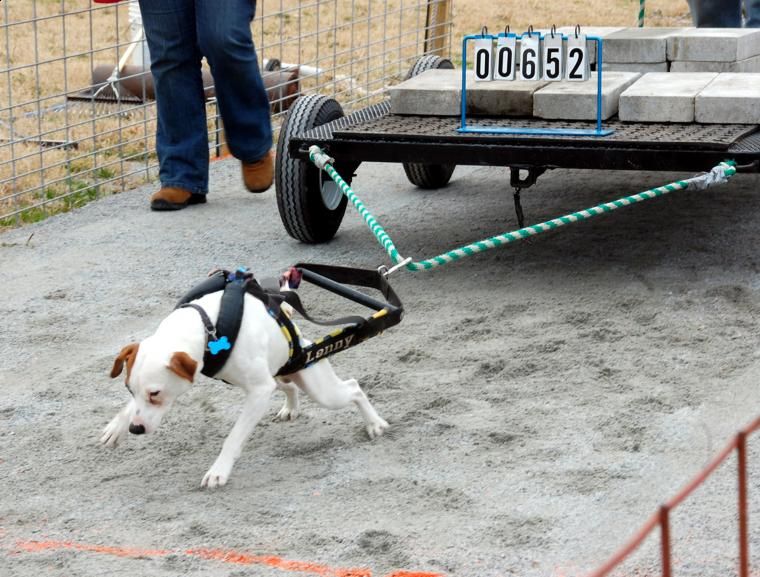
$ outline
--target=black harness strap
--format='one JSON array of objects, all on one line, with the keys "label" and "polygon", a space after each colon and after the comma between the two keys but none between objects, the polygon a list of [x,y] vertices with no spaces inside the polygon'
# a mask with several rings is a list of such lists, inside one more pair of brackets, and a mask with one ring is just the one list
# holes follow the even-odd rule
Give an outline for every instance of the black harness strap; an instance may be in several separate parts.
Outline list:
[{"label": "black harness strap", "polygon": [[[277,372],[276,376],[291,374],[341,350],[352,347],[400,322],[403,312],[402,304],[384,277],[378,271],[313,264],[298,264],[292,270],[297,270],[304,280],[376,311],[370,318],[351,315],[328,321],[315,320],[306,311],[298,295],[293,291],[280,291],[277,285],[264,289],[245,268],[234,272],[217,271],[182,297],[176,308],[191,307],[200,313],[207,335],[207,342],[202,373],[213,378],[228,360],[238,335],[243,316],[245,293],[249,294],[261,301],[289,338],[291,349],[287,363]],[[325,326],[341,325],[342,327],[304,347],[301,343],[300,336],[289,316],[282,308],[282,303],[287,303],[309,322]],[[218,318],[215,325],[201,306],[190,302],[217,291],[223,291]],[[345,285],[353,285],[373,289],[382,293],[384,301],[380,301]]]},{"label": "black harness strap", "polygon": [[[400,322],[403,314],[403,306],[384,276],[377,271],[366,269],[358,269],[328,265],[308,264],[302,263],[294,266],[303,273],[303,279],[331,292],[376,311],[374,315],[366,319],[362,317],[347,317],[326,323],[314,321],[320,324],[351,324],[322,338],[317,339],[311,344],[303,348],[299,356],[293,355],[277,374],[278,376],[293,373],[335,353],[354,346]],[[383,296],[383,302],[347,286],[352,285],[378,290]],[[288,298],[287,302],[308,319],[310,319],[290,301],[291,292],[287,292]]]},{"label": "black harness strap", "polygon": [[[228,360],[234,346],[242,321],[245,294],[248,289],[249,284],[257,284],[251,274],[241,270],[233,272],[223,271],[216,272],[203,282],[198,285],[181,298],[176,308],[188,306],[193,308],[200,313],[207,333],[207,344],[204,354],[204,365],[201,373],[212,378],[219,372]],[[218,317],[210,330],[207,323],[208,315],[199,305],[187,304],[191,301],[221,290],[223,291]],[[209,335],[214,340],[208,340]]]}]

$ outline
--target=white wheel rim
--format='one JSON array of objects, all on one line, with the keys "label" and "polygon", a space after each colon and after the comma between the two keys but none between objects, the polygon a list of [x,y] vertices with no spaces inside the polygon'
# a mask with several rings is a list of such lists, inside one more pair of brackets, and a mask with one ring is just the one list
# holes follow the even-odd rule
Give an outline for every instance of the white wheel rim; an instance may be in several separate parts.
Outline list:
[{"label": "white wheel rim", "polygon": [[320,175],[321,185],[321,194],[324,205],[330,210],[335,210],[339,205],[343,196],[342,193],[336,184],[329,178],[325,180]]}]

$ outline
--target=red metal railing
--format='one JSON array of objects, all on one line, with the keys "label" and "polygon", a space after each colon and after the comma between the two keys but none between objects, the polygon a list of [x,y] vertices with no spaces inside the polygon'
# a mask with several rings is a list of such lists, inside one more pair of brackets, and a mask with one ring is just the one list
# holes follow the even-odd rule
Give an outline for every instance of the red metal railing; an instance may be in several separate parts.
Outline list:
[{"label": "red metal railing", "polygon": [[604,577],[635,551],[656,527],[660,526],[660,544],[662,577],[672,577],[670,541],[670,512],[681,503],[698,487],[736,450],[737,454],[739,543],[739,577],[749,577],[749,544],[747,498],[747,456],[746,443],[747,437],[760,428],[760,416],[747,427],[739,432],[733,439],[715,458],[676,495],[662,506],[644,525],[625,546],[618,551],[602,566],[588,577]]}]

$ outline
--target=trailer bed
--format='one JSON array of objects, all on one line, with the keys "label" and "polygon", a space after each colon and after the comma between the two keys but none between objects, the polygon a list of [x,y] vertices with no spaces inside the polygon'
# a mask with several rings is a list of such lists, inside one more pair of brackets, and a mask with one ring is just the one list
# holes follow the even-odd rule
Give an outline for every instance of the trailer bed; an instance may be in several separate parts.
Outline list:
[{"label": "trailer bed", "polygon": [[[604,123],[604,128],[615,130],[611,135],[601,137],[581,136],[478,134],[458,132],[460,118],[391,114],[388,101],[363,108],[347,116],[296,135],[290,139],[290,154],[308,160],[308,147],[315,143],[344,163],[360,163],[366,161],[406,163],[509,166],[518,167],[699,171],[706,170],[723,160],[734,160],[746,172],[758,172],[760,168],[760,127],[756,125],[733,124],[657,123],[626,123],[613,119]],[[595,128],[595,122],[571,121],[552,121],[530,118],[507,118],[473,117],[468,122],[485,126],[544,128]]]}]

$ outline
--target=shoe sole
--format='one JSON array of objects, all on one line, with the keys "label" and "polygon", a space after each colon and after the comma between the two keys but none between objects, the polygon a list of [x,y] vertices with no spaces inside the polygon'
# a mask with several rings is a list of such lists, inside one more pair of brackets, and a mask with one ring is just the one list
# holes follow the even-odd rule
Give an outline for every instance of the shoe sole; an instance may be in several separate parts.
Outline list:
[{"label": "shoe sole", "polygon": [[191,205],[206,203],[206,195],[193,194],[185,203],[175,203],[162,199],[158,199],[151,201],[150,206],[151,210],[156,211],[174,211],[183,209]]},{"label": "shoe sole", "polygon": [[253,189],[251,188],[246,187],[249,192],[252,193],[256,194],[265,192],[271,188],[273,184],[273,180],[269,185],[264,188]]}]

